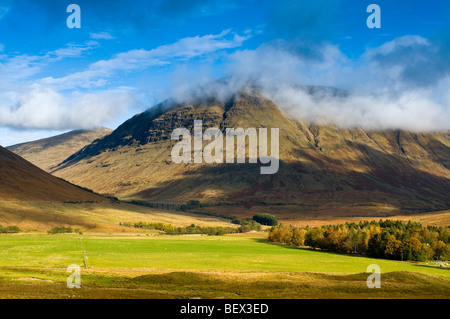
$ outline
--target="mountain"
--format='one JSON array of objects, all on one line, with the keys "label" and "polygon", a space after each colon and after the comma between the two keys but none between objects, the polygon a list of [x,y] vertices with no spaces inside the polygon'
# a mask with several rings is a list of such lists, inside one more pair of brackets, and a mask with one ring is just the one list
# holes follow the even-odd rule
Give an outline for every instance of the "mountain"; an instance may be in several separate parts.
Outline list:
[{"label": "mountain", "polygon": [[[74,154],[52,170],[54,174],[75,183],[92,189],[100,193],[126,198],[160,201],[184,202],[195,199],[211,206],[230,205],[250,208],[270,205],[271,209],[297,214],[302,211],[338,211],[344,215],[370,207],[377,212],[386,208],[416,211],[444,209],[450,207],[450,132],[423,133],[398,130],[378,130],[368,131],[360,128],[346,129],[327,124],[313,123],[289,116],[257,89],[240,90],[228,100],[220,102],[212,98],[188,103],[178,103],[167,101],[129,119],[109,135],[92,143]],[[227,128],[280,128],[280,166],[278,172],[272,175],[260,175],[260,164],[208,164],[204,163],[176,164],[171,161],[171,150],[175,142],[169,139],[174,128],[184,127],[192,131],[194,119],[203,119],[203,128],[216,127],[223,131]]]},{"label": "mountain", "polygon": [[61,202],[66,201],[105,201],[105,198],[76,186],[51,175],[10,151],[0,146],[0,201],[57,201]]},{"label": "mountain", "polygon": [[76,130],[59,135],[34,141],[15,145],[6,148],[29,161],[35,165],[46,171],[50,171],[52,167],[53,167],[65,160],[65,159],[85,146],[91,144],[94,140],[102,138],[112,132],[112,130],[107,128],[103,127],[91,130]]}]

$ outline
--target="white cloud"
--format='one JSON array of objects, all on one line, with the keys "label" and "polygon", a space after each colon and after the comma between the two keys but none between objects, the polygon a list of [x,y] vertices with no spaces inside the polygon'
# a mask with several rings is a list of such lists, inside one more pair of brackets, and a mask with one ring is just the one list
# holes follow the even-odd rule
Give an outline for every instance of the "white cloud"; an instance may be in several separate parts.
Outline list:
[{"label": "white cloud", "polygon": [[[128,109],[140,103],[138,94],[129,89],[124,88],[120,89],[99,90],[99,88],[112,84],[119,72],[123,72],[139,70],[152,66],[173,63],[179,60],[187,60],[220,50],[238,47],[250,36],[242,37],[227,30],[218,34],[184,38],[174,43],[161,46],[151,50],[142,49],[119,53],[109,60],[103,60],[90,64],[86,70],[67,75],[60,78],[49,77],[32,80],[37,77],[43,66],[62,59],[82,56],[90,49],[97,47],[98,43],[94,41],[87,42],[82,45],[70,44],[63,48],[48,52],[40,56],[21,55],[12,57],[5,57],[5,61],[0,64],[0,125],[16,129],[55,129],[62,130],[76,128],[88,128],[101,125],[114,120],[118,116],[127,113]],[[89,89],[89,93],[78,92],[78,88]],[[107,37],[106,33],[99,36]]]},{"label": "white cloud", "polygon": [[[288,52],[264,52],[259,55],[257,61],[261,64],[267,63],[266,72],[258,73],[255,68],[252,75],[272,99],[291,113],[302,119],[327,121],[345,127],[362,127],[368,129],[404,129],[416,131],[450,130],[450,75],[444,73],[435,79],[436,83],[421,83],[421,77],[426,77],[429,72],[428,65],[433,63],[433,59],[439,58],[432,54],[436,49],[428,40],[420,37],[402,37],[376,48],[369,49],[358,61],[350,61],[334,46],[324,46],[321,51],[325,59],[316,61],[306,60]],[[312,96],[293,86],[299,84],[325,85],[348,90],[348,96],[334,96],[331,91],[323,92],[322,96]],[[246,65],[250,64],[247,57],[242,57],[238,53],[235,62],[235,73],[245,77]],[[420,49],[425,47],[427,54],[419,54]],[[272,61],[278,61],[270,65]]]},{"label": "white cloud", "polygon": [[[343,127],[362,127],[368,129],[404,129],[418,131],[450,130],[450,73],[441,56],[438,48],[429,40],[414,35],[396,39],[378,47],[368,49],[359,59],[351,60],[342,53],[338,47],[329,44],[322,46],[315,56],[301,54],[278,43],[262,46],[255,50],[246,50],[234,52],[228,56],[228,63],[225,68],[228,81],[206,85],[208,81],[193,74],[184,74],[183,79],[191,79],[173,87],[169,90],[179,100],[189,99],[199,94],[214,96],[229,96],[242,86],[250,82],[261,87],[265,94],[291,115],[305,120],[330,122]],[[336,94],[335,90],[318,89],[319,94],[312,95],[304,89],[305,85],[327,86],[346,90],[347,96]]]},{"label": "white cloud", "polygon": [[354,93],[346,97],[338,97],[327,94],[318,98],[296,88],[285,86],[270,91],[269,95],[277,104],[282,106],[291,114],[299,118],[315,121],[332,123],[344,127],[362,127],[366,129],[405,129],[415,131],[425,131],[446,130],[450,129],[450,111],[447,99],[447,106],[434,101],[432,92],[427,90],[406,91],[393,97],[390,93],[371,95]]},{"label": "white cloud", "polygon": [[419,36],[407,35],[408,36],[403,36],[383,44],[379,47],[373,48],[366,53],[367,56],[372,57],[378,54],[386,55],[392,53],[396,51],[401,47],[413,47],[418,45],[423,46],[429,46],[431,45],[430,41],[425,38]]},{"label": "white cloud", "polygon": [[22,92],[4,92],[0,96],[0,125],[17,129],[51,129],[62,130],[78,128],[90,128],[102,125],[107,122],[112,121],[116,116],[124,113],[133,102],[133,98],[129,92],[112,90],[97,92],[92,94],[75,92],[67,96],[60,94],[52,88],[34,85],[23,89]]},{"label": "white cloud", "polygon": [[[445,65],[445,59],[437,46],[429,40],[418,36],[399,37],[376,48],[370,48],[358,59],[351,60],[335,46],[324,44],[316,54],[300,54],[291,48],[275,43],[264,45],[255,50],[243,50],[226,55],[225,74],[232,80],[207,86],[212,77],[206,66],[201,70],[177,71],[170,93],[178,100],[213,94],[220,99],[225,99],[249,81],[259,85],[269,97],[291,114],[307,120],[323,120],[347,127],[359,126],[370,129],[450,130],[450,67]],[[237,48],[251,35],[243,37],[226,30],[219,34],[190,37],[149,50],[138,49],[116,54],[111,59],[98,61],[89,65],[86,70],[57,78],[49,77],[39,79],[32,84],[26,80],[19,86],[13,84],[37,75],[42,66],[52,60],[80,56],[97,45],[94,41],[81,46],[73,45],[38,56],[23,55],[0,60],[0,125],[18,128],[62,129],[98,126],[126,112],[129,107],[135,104],[138,94],[129,90],[94,91],[99,88],[113,84],[117,76],[122,76],[125,72],[139,71],[152,66],[183,62],[222,50]],[[313,96],[298,88],[299,85],[319,85],[346,89],[349,93],[348,97],[336,96],[325,91],[321,96]],[[86,88],[92,93],[73,92],[62,95],[61,90],[73,91]],[[198,84],[203,84],[196,90],[192,89]]]}]

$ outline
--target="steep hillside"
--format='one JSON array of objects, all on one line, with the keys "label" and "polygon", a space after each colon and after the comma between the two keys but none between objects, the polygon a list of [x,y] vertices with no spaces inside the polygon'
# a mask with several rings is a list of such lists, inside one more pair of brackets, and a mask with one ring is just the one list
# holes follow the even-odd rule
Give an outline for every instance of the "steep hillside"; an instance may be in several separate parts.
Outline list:
[{"label": "steep hillside", "polygon": [[22,158],[8,150],[0,146],[0,201],[95,201],[105,201],[105,198],[82,189],[49,174]]},{"label": "steep hillside", "polygon": [[77,130],[52,137],[15,145],[6,148],[29,161],[35,165],[46,171],[50,171],[53,166],[55,166],[65,160],[65,159],[85,146],[92,143],[94,140],[102,138],[112,132],[112,130],[104,127],[91,130]]},{"label": "steep hillside", "polygon": [[[293,213],[343,205],[345,209],[356,206],[370,206],[377,210],[383,207],[404,209],[413,211],[443,209],[449,207],[450,189],[450,136],[448,132],[434,133],[420,133],[401,131],[367,131],[360,129],[345,129],[291,118],[257,90],[243,90],[225,103],[220,103],[212,99],[206,103],[177,104],[166,102],[130,119],[105,138],[96,141],[73,155],[53,170],[54,174],[75,183],[105,194],[112,194],[124,198],[182,202],[194,199],[213,205],[221,202],[242,207],[277,205],[279,210],[288,206]],[[183,127],[192,130],[194,119],[203,119],[203,129],[217,127],[224,131],[226,127],[258,128],[263,127],[280,129],[280,170],[274,175],[259,175],[261,164],[176,164],[171,161],[171,150],[175,142],[170,140],[170,135],[174,128]]]}]

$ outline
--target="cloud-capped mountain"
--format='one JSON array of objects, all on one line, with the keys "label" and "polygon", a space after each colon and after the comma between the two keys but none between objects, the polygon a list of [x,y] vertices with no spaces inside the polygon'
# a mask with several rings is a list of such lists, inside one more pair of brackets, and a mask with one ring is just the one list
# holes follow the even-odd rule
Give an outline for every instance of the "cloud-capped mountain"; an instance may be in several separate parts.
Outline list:
[{"label": "cloud-capped mountain", "polygon": [[[129,119],[109,135],[95,141],[74,154],[55,168],[52,173],[76,184],[90,188],[99,193],[110,194],[123,198],[184,202],[193,199],[212,204],[221,202],[238,203],[248,206],[274,204],[287,207],[294,211],[316,208],[334,204],[349,207],[356,204],[365,205],[384,205],[398,208],[441,209],[449,207],[450,189],[450,136],[448,132],[422,133],[399,130],[364,130],[359,128],[347,129],[327,124],[313,123],[289,116],[278,108],[276,104],[255,88],[240,91],[224,101],[208,99],[186,103],[175,103],[167,101]],[[260,175],[259,171],[261,164],[220,164],[172,163],[171,150],[175,142],[169,139],[174,128],[185,127],[191,131],[195,119],[203,120],[203,129],[217,127],[223,131],[227,128],[280,128],[280,170],[275,175]]]}]

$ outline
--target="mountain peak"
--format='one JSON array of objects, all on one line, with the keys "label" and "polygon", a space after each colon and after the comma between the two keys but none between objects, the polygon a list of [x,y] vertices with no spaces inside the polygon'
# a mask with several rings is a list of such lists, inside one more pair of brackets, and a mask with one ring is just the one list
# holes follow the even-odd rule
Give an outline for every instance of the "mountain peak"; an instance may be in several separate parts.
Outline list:
[{"label": "mountain peak", "polygon": [[[225,100],[221,99],[179,103],[167,101],[129,119],[109,135],[92,143],[70,157],[55,169],[54,174],[101,193],[110,194],[120,197],[183,202],[192,199],[198,199],[207,202],[223,201],[257,203],[262,201],[268,203],[273,202],[302,207],[321,207],[322,203],[336,203],[342,206],[347,203],[364,202],[387,203],[395,207],[418,207],[422,209],[447,209],[450,192],[450,173],[447,160],[450,142],[446,134],[414,133],[403,131],[399,134],[392,130],[380,131],[366,131],[362,129],[343,129],[335,126],[307,122],[289,117],[257,88],[246,88],[240,90]],[[171,161],[171,150],[175,142],[170,139],[173,130],[182,127],[192,131],[195,120],[202,120],[203,129],[215,127],[223,131],[227,128],[279,128],[279,143],[280,165],[277,174],[262,177],[259,173],[259,164],[205,164],[176,164]],[[315,88],[316,94],[323,89]]]},{"label": "mountain peak", "polygon": [[205,128],[216,127],[223,130],[228,127],[278,127],[276,122],[281,119],[288,120],[273,102],[268,99],[257,89],[253,87],[246,87],[235,94],[225,101],[211,97],[206,97],[202,99],[197,98],[184,103],[168,100],[156,105],[142,113],[137,114],[118,127],[115,131],[101,139],[94,142],[71,156],[57,167],[55,171],[72,164],[80,160],[97,155],[105,151],[129,145],[141,146],[150,143],[163,140],[170,140],[171,134],[174,129],[182,127],[192,130],[195,119],[201,119]]}]

